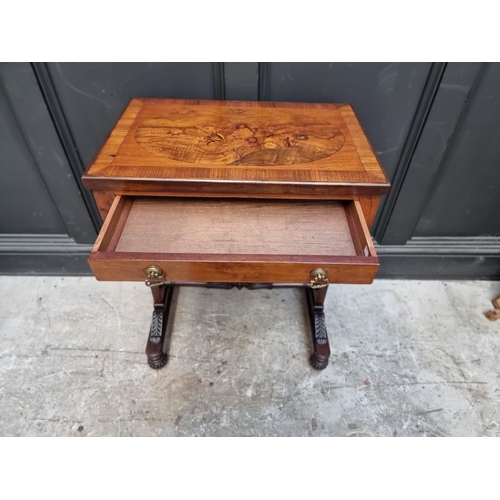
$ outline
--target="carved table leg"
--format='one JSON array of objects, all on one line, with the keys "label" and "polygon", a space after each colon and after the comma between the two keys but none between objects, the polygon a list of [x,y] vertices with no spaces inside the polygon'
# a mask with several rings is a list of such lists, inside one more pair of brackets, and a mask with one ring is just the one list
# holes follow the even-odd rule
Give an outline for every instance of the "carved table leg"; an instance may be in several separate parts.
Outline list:
[{"label": "carved table leg", "polygon": [[310,358],[311,365],[317,370],[321,370],[327,367],[330,354],[330,348],[327,334],[324,311],[324,302],[328,288],[327,286],[322,288],[314,289],[306,286],[305,290],[312,335],[313,351]]},{"label": "carved table leg", "polygon": [[150,330],[146,350],[149,366],[154,369],[160,369],[167,363],[168,357],[165,344],[167,328],[174,289],[173,285],[167,284],[151,288],[154,302],[154,308]]}]

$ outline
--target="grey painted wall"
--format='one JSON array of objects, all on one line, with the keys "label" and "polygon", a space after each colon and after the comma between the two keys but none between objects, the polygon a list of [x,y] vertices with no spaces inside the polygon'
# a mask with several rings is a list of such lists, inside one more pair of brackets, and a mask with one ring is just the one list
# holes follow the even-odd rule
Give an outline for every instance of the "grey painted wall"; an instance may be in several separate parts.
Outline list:
[{"label": "grey painted wall", "polygon": [[131,99],[138,96],[181,98],[214,99],[213,68],[212,63],[49,63],[48,67],[51,78],[77,146],[84,166],[89,165],[126,106]]},{"label": "grey painted wall", "polygon": [[0,68],[0,165],[3,174],[0,186],[0,272],[68,274],[89,273],[86,258],[101,222],[91,194],[82,188],[80,177],[100,147],[130,99],[135,96],[321,102],[348,102],[353,104],[362,124],[393,184],[393,188],[381,205],[373,231],[383,265],[379,276],[426,278],[500,278],[500,145],[500,64],[456,63],[68,63],[1,63]]},{"label": "grey painted wall", "polygon": [[458,237],[476,237],[500,236],[500,64],[488,64],[478,79],[476,87],[470,97],[467,109],[444,159],[439,176],[436,180],[414,232],[415,236],[437,237],[441,236]]},{"label": "grey painted wall", "polygon": [[[0,169],[1,173],[0,192],[0,227],[3,233],[34,234],[38,233],[51,234],[62,234],[65,230],[64,225],[52,200],[41,175],[35,165],[35,161],[9,104],[10,97],[4,88],[0,88]],[[20,68],[15,77],[24,69]],[[4,67],[2,73],[8,69]]]}]

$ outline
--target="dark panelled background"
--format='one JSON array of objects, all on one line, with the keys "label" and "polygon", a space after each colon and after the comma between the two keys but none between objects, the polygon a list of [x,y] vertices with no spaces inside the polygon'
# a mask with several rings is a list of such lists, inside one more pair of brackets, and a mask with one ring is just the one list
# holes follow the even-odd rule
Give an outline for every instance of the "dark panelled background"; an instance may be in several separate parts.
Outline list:
[{"label": "dark panelled background", "polygon": [[352,104],[393,185],[390,194],[383,199],[372,231],[382,263],[379,277],[500,279],[500,63],[157,63],[0,63],[0,166],[2,173],[0,188],[0,272],[16,274],[85,274],[90,272],[86,260],[101,223],[92,195],[82,188],[80,178],[131,98],[136,96],[310,102],[347,102]]}]

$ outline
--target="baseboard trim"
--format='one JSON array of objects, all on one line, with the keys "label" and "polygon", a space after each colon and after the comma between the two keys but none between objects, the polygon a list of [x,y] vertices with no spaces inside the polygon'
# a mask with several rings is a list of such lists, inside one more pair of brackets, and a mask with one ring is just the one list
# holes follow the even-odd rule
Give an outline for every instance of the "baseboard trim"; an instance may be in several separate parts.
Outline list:
[{"label": "baseboard trim", "polygon": [[70,237],[66,235],[47,235],[41,234],[37,235],[17,234],[0,234],[0,274],[7,275],[52,275],[71,276],[90,275],[91,271],[87,261],[93,245],[84,245],[78,244]]},{"label": "baseboard trim", "polygon": [[[403,246],[383,246],[375,244],[381,264],[377,279],[407,279],[428,280],[432,279],[469,280],[500,280],[500,237],[484,237],[480,238],[414,238]],[[82,276],[92,274],[87,261],[92,245],[79,245],[67,235],[0,235],[0,274],[27,275]]]},{"label": "baseboard trim", "polygon": [[376,245],[381,265],[377,278],[396,279],[418,279],[427,280],[432,279],[469,280],[500,280],[500,237],[478,237],[474,238],[440,237],[433,238],[423,237],[414,237],[406,245],[398,246],[386,246]]},{"label": "baseboard trim", "polygon": [[448,237],[414,237],[404,245],[376,245],[380,255],[406,255],[410,254],[431,255],[437,255],[441,254],[452,255],[500,255],[500,237],[472,237],[468,238]]},{"label": "baseboard trim", "polygon": [[93,245],[78,244],[69,235],[53,234],[0,234],[0,254],[5,253],[73,253],[82,253],[86,252],[90,253]]}]

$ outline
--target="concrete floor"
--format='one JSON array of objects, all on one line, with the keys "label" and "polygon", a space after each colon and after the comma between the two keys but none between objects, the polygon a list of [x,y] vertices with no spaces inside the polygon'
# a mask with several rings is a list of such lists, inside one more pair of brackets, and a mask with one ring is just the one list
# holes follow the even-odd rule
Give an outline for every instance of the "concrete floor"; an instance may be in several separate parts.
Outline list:
[{"label": "concrete floor", "polygon": [[147,367],[144,351],[151,313],[150,292],[140,283],[102,283],[89,278],[0,277],[0,435],[7,436],[291,436],[500,436],[500,320],[492,324],[482,314],[491,307],[490,300],[500,294],[500,282],[446,282],[378,281],[371,286],[331,286],[327,302],[327,322],[333,354],[328,368],[318,373],[308,366],[309,333],[301,291],[292,289],[267,291],[186,289],[180,291],[168,365],[158,372]]}]

